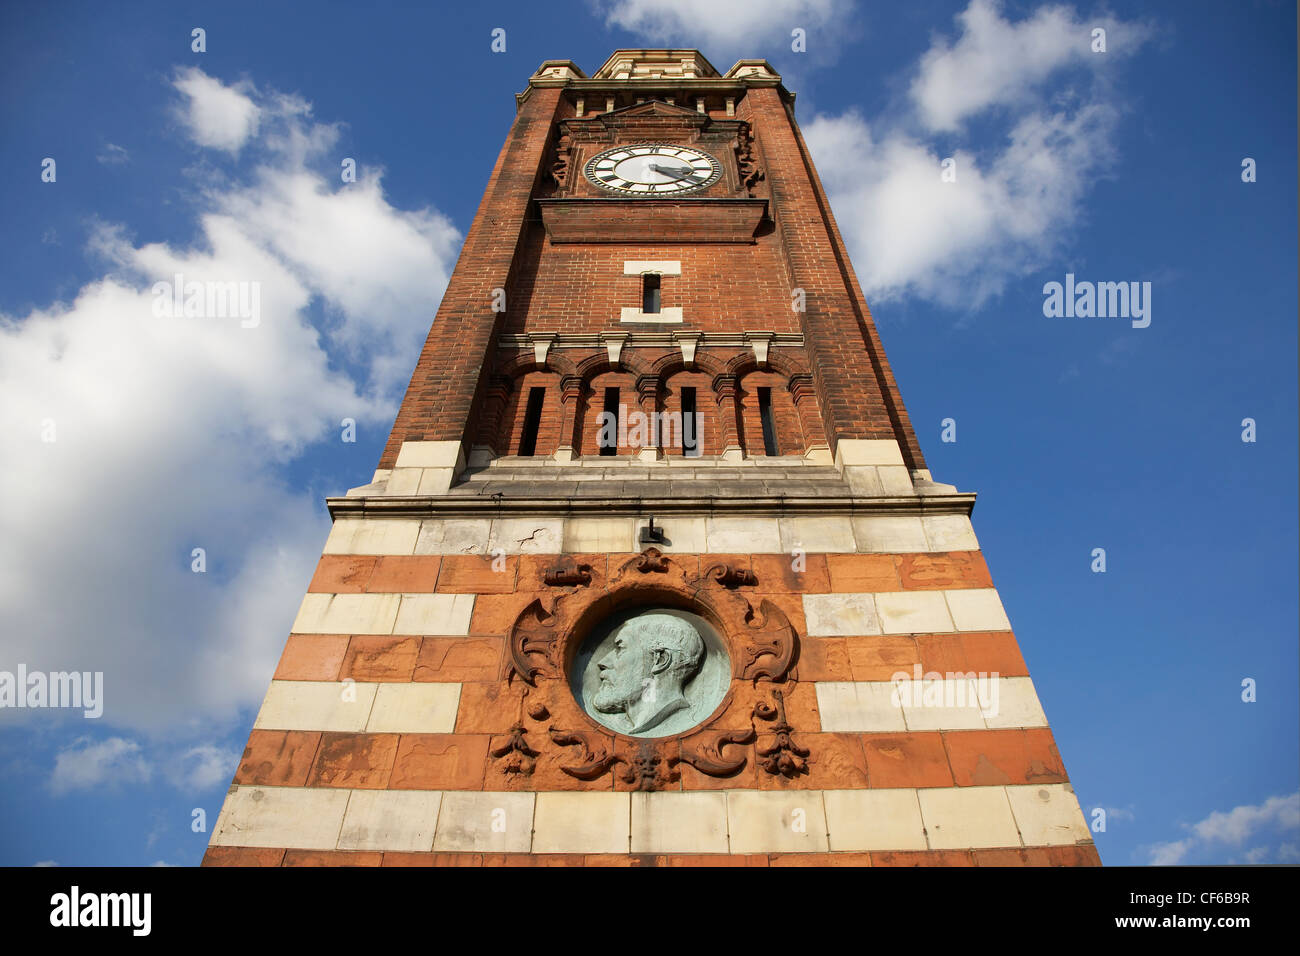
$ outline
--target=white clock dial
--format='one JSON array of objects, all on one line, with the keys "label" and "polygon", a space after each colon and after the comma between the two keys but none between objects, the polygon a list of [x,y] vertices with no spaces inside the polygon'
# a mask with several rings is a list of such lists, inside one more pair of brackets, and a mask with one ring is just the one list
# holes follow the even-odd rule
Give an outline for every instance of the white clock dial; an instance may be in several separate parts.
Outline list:
[{"label": "white clock dial", "polygon": [[639,144],[606,150],[589,160],[584,171],[589,180],[600,187],[621,194],[642,197],[680,194],[700,190],[714,183],[721,175],[721,166],[711,155],[692,148],[666,144]]}]

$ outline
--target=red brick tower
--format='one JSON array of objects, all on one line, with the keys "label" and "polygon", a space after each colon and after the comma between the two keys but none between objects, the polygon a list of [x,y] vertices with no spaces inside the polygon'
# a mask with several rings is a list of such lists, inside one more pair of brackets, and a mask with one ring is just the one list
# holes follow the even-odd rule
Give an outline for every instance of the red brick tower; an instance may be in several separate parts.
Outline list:
[{"label": "red brick tower", "polygon": [[619,50],[590,78],[570,61],[547,61],[529,81],[372,482],[328,502],[335,522],[210,842],[205,863],[486,865],[547,862],[592,863],[1097,864],[1098,857],[969,522],[974,496],[932,481],[780,77],[763,60],[742,60],[722,76],[695,50]]}]

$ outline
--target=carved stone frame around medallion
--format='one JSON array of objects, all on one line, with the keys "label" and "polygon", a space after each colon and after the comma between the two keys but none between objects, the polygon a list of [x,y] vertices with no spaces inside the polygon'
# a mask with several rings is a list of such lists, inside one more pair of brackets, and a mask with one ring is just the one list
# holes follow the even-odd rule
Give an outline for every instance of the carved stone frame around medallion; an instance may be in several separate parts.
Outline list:
[{"label": "carved stone frame around medallion", "polygon": [[[522,696],[521,717],[504,743],[490,751],[505,773],[530,774],[541,752],[527,736],[543,728],[527,726],[523,715],[544,726],[548,744],[574,749],[574,760],[559,769],[578,780],[593,781],[609,772],[637,790],[659,790],[680,780],[679,763],[686,763],[710,777],[727,778],[739,774],[748,761],[748,746],[759,738],[755,720],[766,722],[761,733],[772,742],[755,750],[758,766],[767,773],[790,777],[807,772],[808,751],[796,745],[785,714],[784,697],[794,684],[799,640],[788,618],[774,602],[760,597],[756,604],[739,588],[758,584],[754,573],[719,559],[699,558],[700,573],[691,573],[671,555],[651,547],[621,563],[601,590],[592,589],[592,568],[565,557],[544,574],[544,584],[556,590],[529,603],[516,618],[507,640],[507,675],[512,686],[517,678]],[[675,607],[697,613],[712,625],[726,645],[731,665],[731,680],[726,694],[710,716],[690,730],[659,738],[637,738],[621,734],[595,721],[579,705],[575,710],[584,727],[559,727],[541,702],[528,706],[526,699],[539,678],[555,679],[573,693],[567,676],[578,649],[599,621],[621,611],[659,606]],[[734,706],[737,681],[748,681],[759,692],[746,729],[713,729],[713,725]]]}]

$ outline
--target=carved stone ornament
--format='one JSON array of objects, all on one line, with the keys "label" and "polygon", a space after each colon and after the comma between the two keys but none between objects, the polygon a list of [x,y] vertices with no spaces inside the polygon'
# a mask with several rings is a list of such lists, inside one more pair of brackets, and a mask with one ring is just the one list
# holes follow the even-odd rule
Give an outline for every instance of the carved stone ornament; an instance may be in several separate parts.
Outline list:
[{"label": "carved stone ornament", "polygon": [[507,741],[500,746],[489,751],[493,758],[503,761],[501,769],[504,773],[513,774],[531,775],[535,767],[535,759],[541,754],[529,745],[525,736],[525,729],[522,724],[516,723],[511,729]]},{"label": "carved stone ornament", "polygon": [[780,689],[773,689],[775,707],[764,702],[755,705],[754,714],[758,719],[776,721],[773,727],[774,739],[772,743],[757,749],[759,766],[770,774],[792,778],[807,771],[806,758],[810,756],[810,751],[795,744],[791,735],[794,729],[787,721],[783,694]]},{"label": "carved stone ornament", "polygon": [[752,197],[758,184],[766,177],[760,166],[754,144],[754,138],[752,130],[748,123],[743,123],[740,128],[737,137],[736,156],[737,170],[742,185]]},{"label": "carved stone ornament", "polygon": [[[793,743],[778,683],[792,682],[798,642],[789,620],[775,603],[742,590],[758,583],[751,570],[716,561],[698,573],[651,546],[612,570],[606,587],[595,590],[577,585],[590,583],[590,568],[562,561],[543,575],[546,585],[570,588],[554,596],[533,600],[519,613],[508,637],[508,676],[521,679],[523,693],[542,685],[556,704],[572,698],[577,705],[525,707],[506,741],[492,752],[508,773],[530,773],[538,734],[551,745],[573,753],[558,768],[578,780],[591,781],[611,772],[632,790],[657,790],[679,781],[681,762],[713,777],[732,777],[746,767],[758,737],[752,720],[775,720],[776,742],[757,753],[763,769],[789,777],[806,770],[807,751]],[[709,729],[712,721],[732,710],[732,697],[740,681],[750,682],[777,702],[756,704],[748,728]],[[528,719],[548,726],[525,729]]]},{"label": "carved stone ornament", "polygon": [[[533,687],[539,677],[562,678],[580,643],[599,621],[616,613],[663,607],[696,613],[710,622],[725,640],[733,666],[733,679],[783,680],[792,666],[798,641],[788,619],[775,604],[763,598],[756,609],[747,596],[736,588],[758,583],[753,572],[722,563],[713,564],[702,574],[691,574],[657,548],[649,547],[613,572],[606,587],[597,591],[579,588],[557,595],[548,609],[539,598],[526,606],[516,619],[508,638],[509,678],[519,677]],[[569,579],[562,563],[556,582]]]},{"label": "carved stone ornament", "polygon": [[579,564],[569,560],[544,571],[543,580],[546,585],[559,587],[568,586],[586,586],[591,584],[593,568],[588,564]]}]

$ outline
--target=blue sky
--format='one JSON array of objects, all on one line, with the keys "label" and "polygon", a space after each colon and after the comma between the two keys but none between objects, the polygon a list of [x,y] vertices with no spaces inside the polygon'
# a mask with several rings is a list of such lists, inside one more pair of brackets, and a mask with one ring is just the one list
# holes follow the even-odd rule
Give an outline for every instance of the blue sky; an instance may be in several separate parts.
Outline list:
[{"label": "blue sky", "polygon": [[[697,46],[722,71],[741,57],[767,57],[786,79],[935,478],[980,494],[973,521],[1084,810],[1107,809],[1106,831],[1093,834],[1106,864],[1300,862],[1297,723],[1296,25],[1294,4],[1164,2],[1117,13],[1101,5],[915,1],[897,8],[830,0],[620,1],[570,4],[319,4],[310,15],[270,3],[6,4],[0,12],[0,205],[0,416],[8,450],[0,483],[0,669],[104,671],[105,716],[92,721],[57,710],[0,712],[0,864],[197,864],[208,836],[190,828],[195,808],[214,818],[329,526],[321,499],[367,481],[526,79],[544,59],[572,59],[590,74],[616,47]],[[158,322],[146,314],[152,282],[175,273],[260,277],[264,325]],[[1043,285],[1077,280],[1151,282],[1151,320],[1044,317]],[[341,158],[357,160],[358,182],[340,183]],[[939,183],[940,160],[955,158],[956,182]],[[341,419],[357,420],[357,441],[340,441]],[[207,572],[191,573],[192,548],[204,547]],[[1106,52],[1088,48],[1094,27],[1106,28]],[[191,51],[192,28],[206,29],[206,53]],[[807,30],[807,52],[791,51],[793,28]],[[1093,548],[1106,549],[1106,573],[1091,572]],[[495,27],[506,29],[506,52],[490,52]],[[939,440],[943,419],[956,420],[956,442]],[[1257,441],[1242,442],[1242,419],[1256,420]],[[1244,158],[1255,160],[1256,182],[1241,181]],[[1245,678],[1256,681],[1256,702],[1241,701]],[[55,159],[55,182],[41,181],[44,158]]]}]

